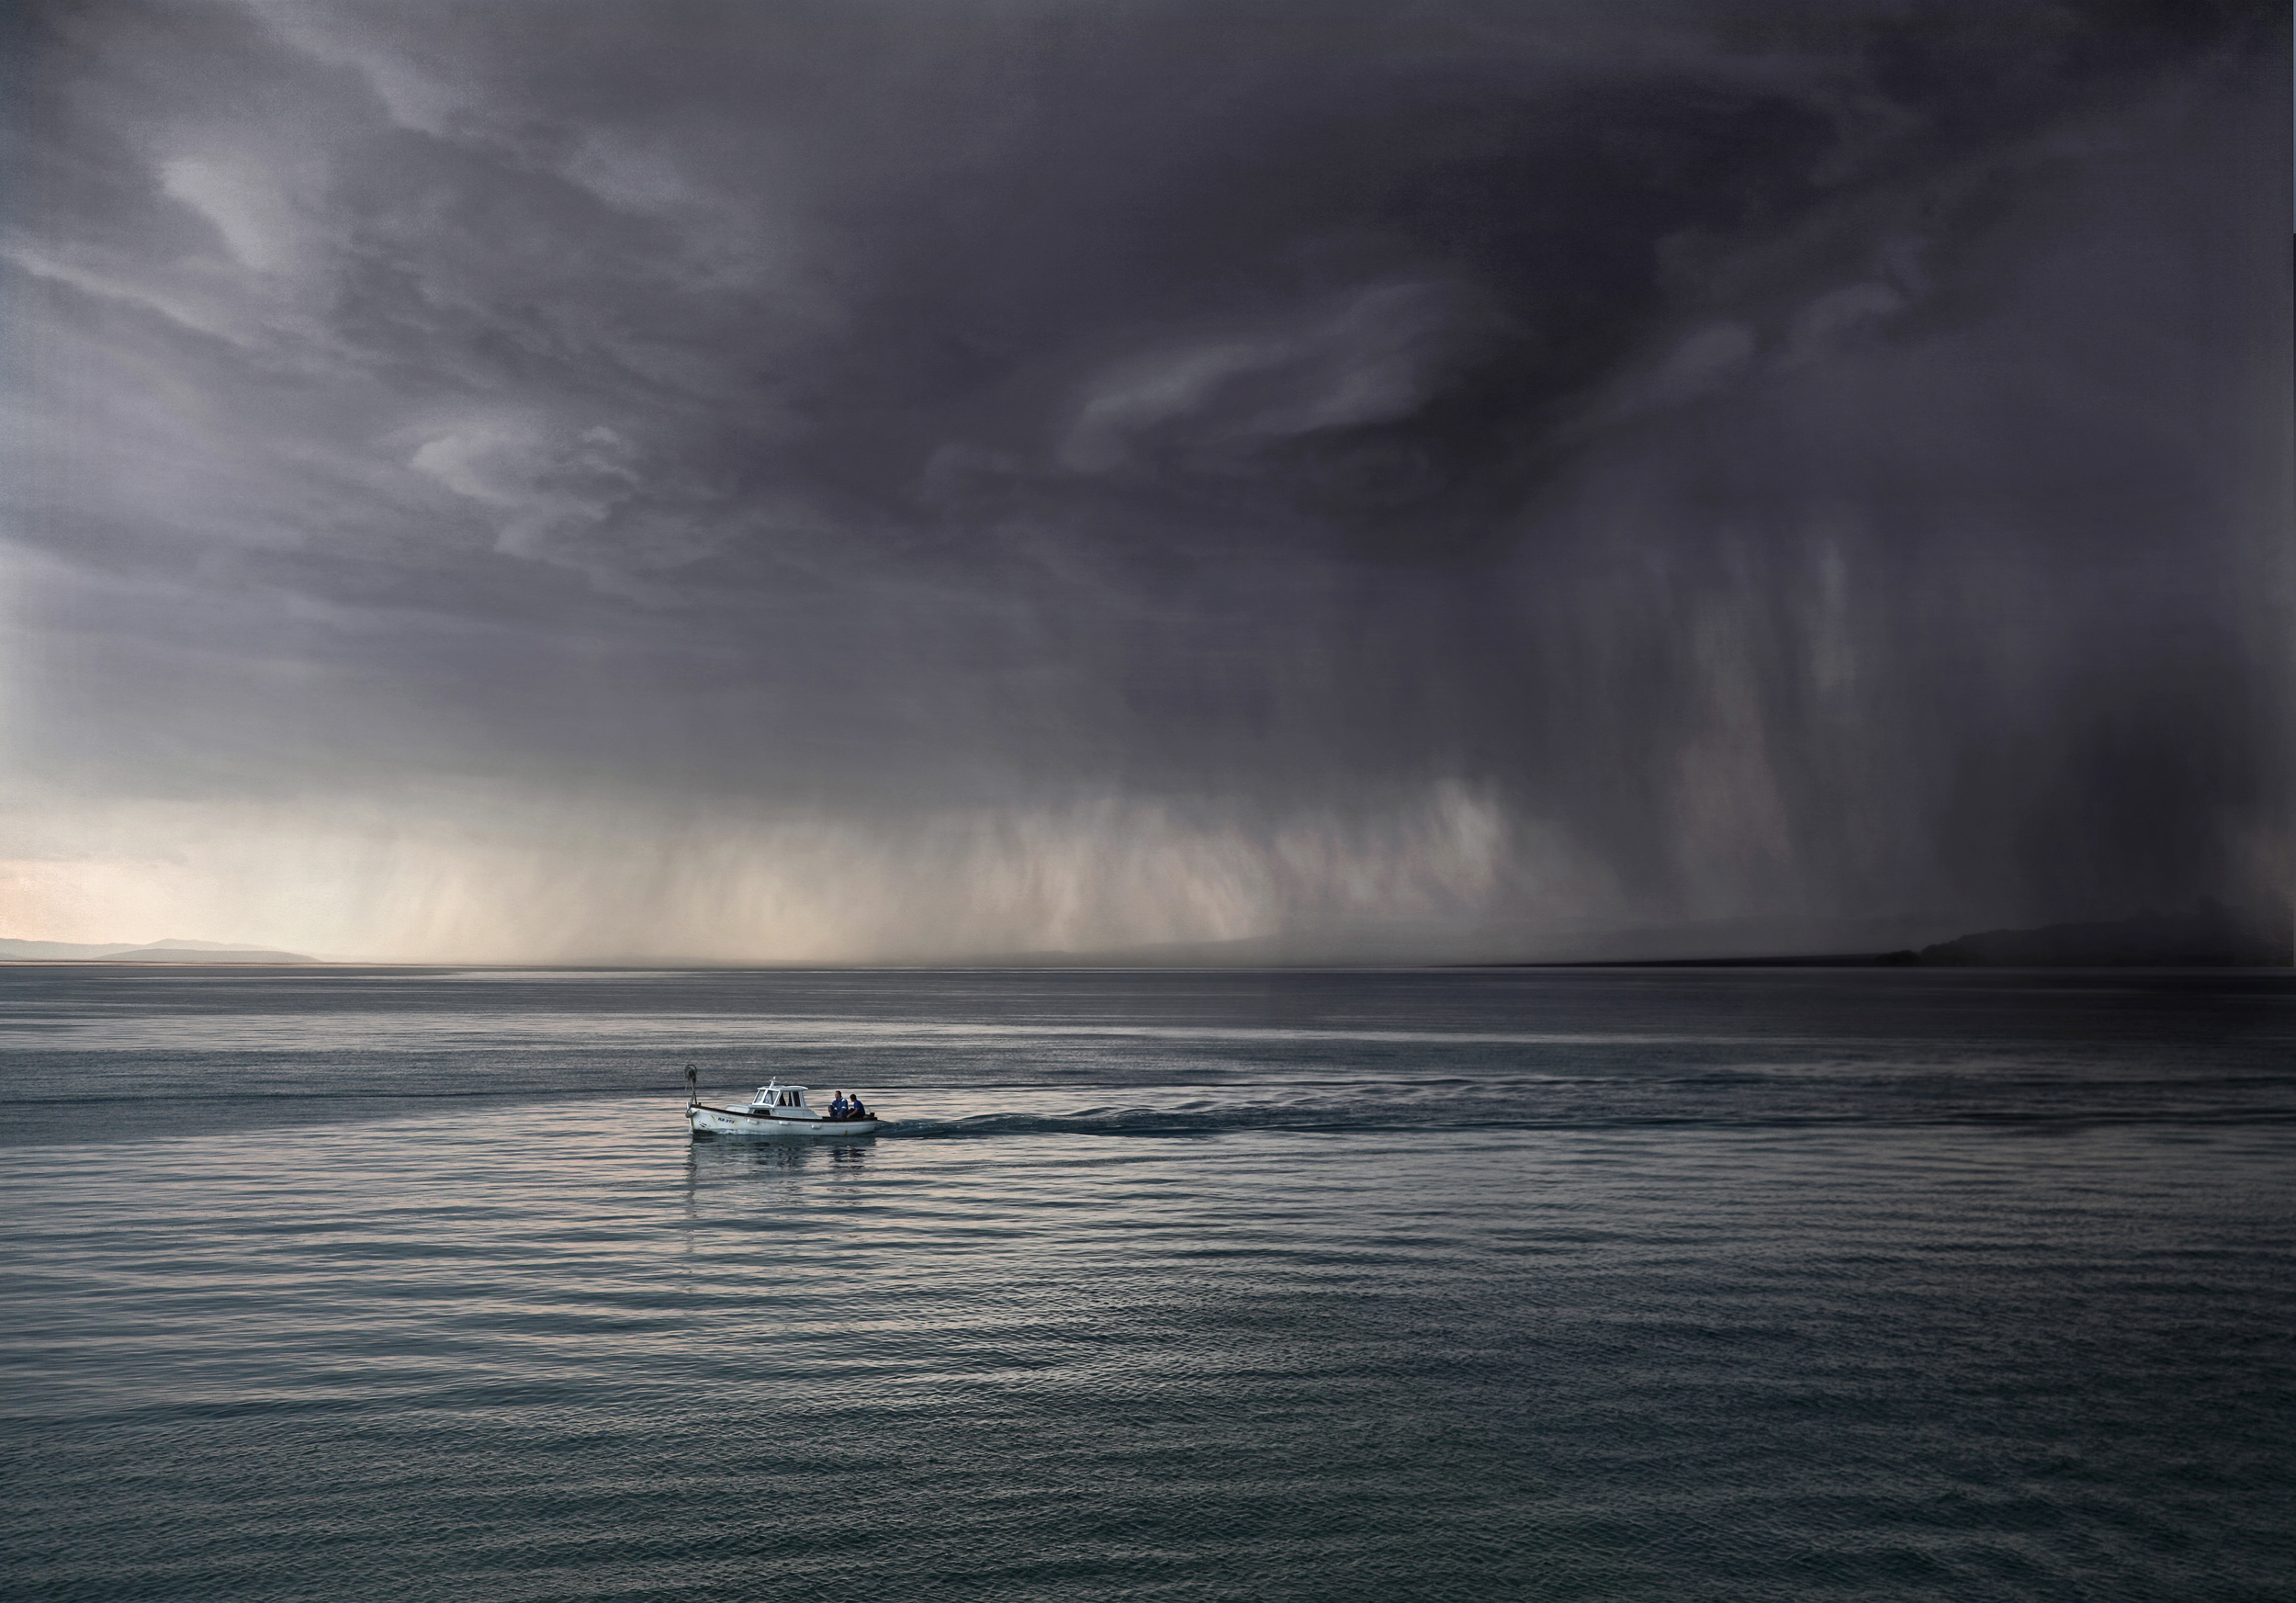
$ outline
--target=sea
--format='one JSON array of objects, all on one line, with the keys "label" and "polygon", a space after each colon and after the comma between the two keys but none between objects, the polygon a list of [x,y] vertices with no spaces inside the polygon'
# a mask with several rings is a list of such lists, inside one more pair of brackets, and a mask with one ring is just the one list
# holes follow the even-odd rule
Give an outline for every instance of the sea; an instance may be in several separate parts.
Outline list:
[{"label": "sea", "polygon": [[[2296,1598],[2296,982],[2290,971],[1475,969],[1367,971],[635,971],[20,965],[0,967],[1,1591],[8,1599],[994,1600],[2274,1600]],[[873,1138],[692,1142],[681,1118],[689,1063],[708,1095],[780,1080],[862,1094],[888,1122]]]}]

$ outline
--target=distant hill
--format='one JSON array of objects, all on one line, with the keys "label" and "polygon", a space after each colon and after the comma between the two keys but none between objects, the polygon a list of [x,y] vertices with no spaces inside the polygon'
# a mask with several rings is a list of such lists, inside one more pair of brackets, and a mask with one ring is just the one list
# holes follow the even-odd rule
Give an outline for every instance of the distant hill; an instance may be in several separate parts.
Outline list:
[{"label": "distant hill", "polygon": [[204,949],[169,945],[113,953],[100,961],[173,964],[298,964],[317,961],[307,955],[285,952],[240,947]]},{"label": "distant hill", "polygon": [[316,960],[301,954],[235,943],[209,943],[172,939],[150,943],[85,943],[0,940],[0,961],[184,963],[205,964],[235,963],[270,964],[311,962]]},{"label": "distant hill", "polygon": [[204,953],[254,953],[271,949],[242,943],[231,943],[196,939],[169,938],[152,942],[129,943],[134,949],[172,949]]},{"label": "distant hill", "polygon": [[81,943],[0,939],[0,960],[58,961],[86,961],[102,959],[115,954],[136,949],[135,943]]},{"label": "distant hill", "polygon": [[2290,966],[2296,959],[2296,935],[2287,909],[2243,916],[2212,898],[2203,898],[2186,913],[2165,913],[2148,909],[2126,920],[1981,931],[1920,948],[1890,953],[1876,960],[1885,965],[1935,966]]}]

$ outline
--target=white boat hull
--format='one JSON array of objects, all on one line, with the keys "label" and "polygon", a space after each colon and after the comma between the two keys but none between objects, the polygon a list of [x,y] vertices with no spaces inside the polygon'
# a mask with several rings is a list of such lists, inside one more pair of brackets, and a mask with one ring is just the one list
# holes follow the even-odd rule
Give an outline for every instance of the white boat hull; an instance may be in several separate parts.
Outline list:
[{"label": "white boat hull", "polygon": [[688,1108],[690,1130],[695,1140],[725,1136],[749,1136],[773,1138],[833,1136],[850,1137],[872,1135],[879,1129],[881,1122],[873,1118],[855,1120],[825,1117],[810,1110],[751,1111],[694,1103]]}]

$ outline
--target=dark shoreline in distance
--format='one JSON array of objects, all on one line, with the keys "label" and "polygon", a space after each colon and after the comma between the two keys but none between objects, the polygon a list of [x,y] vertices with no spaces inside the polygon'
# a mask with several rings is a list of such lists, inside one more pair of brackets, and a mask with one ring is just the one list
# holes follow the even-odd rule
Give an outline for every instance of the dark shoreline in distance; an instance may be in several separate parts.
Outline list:
[{"label": "dark shoreline in distance", "polygon": [[433,967],[471,965],[430,964],[409,965],[362,960],[333,960],[305,958],[249,961],[203,958],[190,960],[106,957],[102,958],[37,958],[0,956],[0,966],[112,966],[147,970],[174,966],[264,968],[402,966]]},{"label": "dark shoreline in distance", "polygon": [[2167,914],[2149,909],[2126,920],[1980,931],[1924,947],[1874,954],[1824,954],[1492,964],[1491,967],[1557,967],[1743,968],[1747,967],[2284,968],[2296,965],[2296,926],[2286,905],[2239,913],[2209,897],[2184,912]]},{"label": "dark shoreline in distance", "polygon": [[1502,961],[1462,965],[1475,968],[1536,969],[1640,969],[1810,967],[1861,968],[1901,965],[1887,962],[1892,954],[1860,954],[1652,959],[1554,960]]}]

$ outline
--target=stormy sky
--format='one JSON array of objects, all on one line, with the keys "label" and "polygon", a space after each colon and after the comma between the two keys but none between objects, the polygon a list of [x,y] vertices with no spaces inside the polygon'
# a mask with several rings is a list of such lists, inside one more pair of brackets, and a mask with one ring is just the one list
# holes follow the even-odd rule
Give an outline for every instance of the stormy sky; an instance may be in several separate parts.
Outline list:
[{"label": "stormy sky", "polygon": [[84,3],[9,11],[0,226],[6,412],[0,427],[0,936],[95,942],[192,936],[387,957],[872,960],[1244,940],[1260,954],[1507,957],[1624,928],[1925,917],[1938,932],[2284,891],[2291,875],[2290,192],[2288,11],[2278,4],[1905,0],[662,0]]}]

